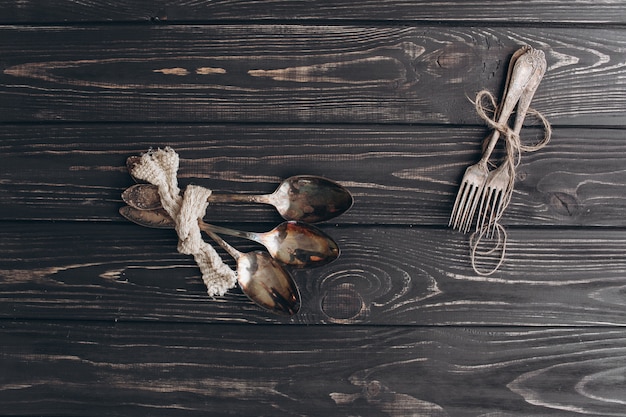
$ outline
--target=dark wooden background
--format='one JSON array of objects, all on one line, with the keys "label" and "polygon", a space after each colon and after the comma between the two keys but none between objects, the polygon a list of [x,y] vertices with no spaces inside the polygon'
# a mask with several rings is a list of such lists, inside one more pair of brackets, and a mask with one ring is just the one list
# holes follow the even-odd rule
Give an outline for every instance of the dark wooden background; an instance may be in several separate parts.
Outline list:
[{"label": "dark wooden background", "polygon": [[[626,4],[622,1],[281,1],[40,1],[0,1],[0,416],[466,416],[497,417],[548,416],[626,416]],[[352,211],[320,227],[339,241],[343,255],[328,267],[294,272],[304,300],[300,314],[283,319],[253,306],[238,288],[215,300],[208,297],[193,259],[177,253],[174,232],[141,228],[119,217],[120,192],[133,183],[124,166],[126,157],[169,144],[181,155],[180,183],[194,183],[225,192],[271,192],[283,177],[304,173],[328,176],[349,187],[356,199]],[[506,263],[491,277],[477,276],[470,267],[468,237],[445,227],[463,169],[478,159],[480,142],[487,132],[468,99],[485,87],[500,96],[510,55],[524,43],[545,50],[549,68],[532,104],[554,124],[553,140],[546,149],[522,157],[512,203],[502,220],[510,236]],[[206,217],[218,223],[250,230],[267,230],[281,220],[270,207],[211,206]],[[251,242],[235,241],[241,251],[256,248]],[[523,134],[538,134],[531,125]]]}]

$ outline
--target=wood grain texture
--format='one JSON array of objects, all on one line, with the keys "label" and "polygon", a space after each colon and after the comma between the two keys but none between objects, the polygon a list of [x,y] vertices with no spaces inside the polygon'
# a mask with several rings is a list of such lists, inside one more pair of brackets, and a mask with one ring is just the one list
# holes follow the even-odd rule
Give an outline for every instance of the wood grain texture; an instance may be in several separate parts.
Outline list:
[{"label": "wood grain texture", "polygon": [[130,2],[117,0],[96,1],[58,0],[49,0],[45,2],[24,1],[0,3],[0,23],[91,22],[140,22],[211,21],[269,20],[284,19],[304,21],[321,19],[330,21],[343,20],[366,20],[394,22],[419,20],[453,22],[457,24],[461,22],[554,23],[624,23],[626,8],[621,0],[586,0],[532,1],[532,8],[524,1],[432,1],[425,0],[411,1],[402,0],[382,1],[362,0],[356,8],[354,1],[338,0],[317,0],[302,2],[279,0],[246,1],[214,0],[187,1],[143,0]]},{"label": "wood grain texture", "polygon": [[[179,177],[182,187],[192,183],[211,188],[216,192],[271,193],[283,178],[298,174],[322,175],[345,184],[355,196],[355,204],[349,212],[334,220],[333,224],[404,224],[443,226],[447,224],[459,182],[465,167],[478,161],[481,141],[488,130],[481,127],[414,126],[244,125],[147,125],[143,124],[47,125],[20,125],[4,125],[0,136],[0,218],[7,221],[19,220],[120,221],[121,192],[133,183],[125,167],[126,157],[147,151],[151,147],[171,146],[181,154]],[[505,226],[625,226],[626,164],[626,146],[623,129],[555,128],[551,143],[539,152],[524,154],[518,173],[514,198],[503,219]],[[210,206],[207,219],[223,222],[271,222],[281,220],[273,208],[255,205],[220,205]],[[529,143],[541,132],[529,126],[522,134]]]},{"label": "wood grain texture", "polygon": [[[477,276],[470,267],[467,236],[445,229],[380,226],[323,227],[337,241],[343,253],[338,260],[324,267],[292,271],[301,291],[303,306],[299,314],[289,319],[282,319],[257,308],[237,289],[213,300],[208,297],[193,258],[176,253],[177,240],[173,231],[149,229],[134,225],[74,224],[40,222],[39,227],[7,224],[0,235],[0,317],[27,319],[137,320],[306,324],[455,325],[555,326],[626,325],[626,233],[622,230],[555,230],[548,233],[519,229],[509,230],[507,260],[498,272],[490,277]],[[243,252],[258,248],[249,242],[230,240]],[[479,257],[481,267],[493,266],[495,258]]]},{"label": "wood grain texture", "polygon": [[[214,416],[521,417],[626,416],[626,214],[625,210],[626,6],[622,0],[454,1],[217,1],[21,0],[0,5],[0,416]],[[133,183],[125,168],[126,157],[169,144],[181,154],[180,185],[201,184],[220,192],[270,193],[284,177],[303,173],[327,176],[349,187],[356,199],[349,213],[320,227],[338,241],[342,254],[338,261],[317,269],[293,271],[304,301],[300,314],[287,319],[260,310],[236,288],[221,297],[209,298],[193,258],[176,253],[177,238],[172,230],[144,229],[119,217],[120,192]],[[545,51],[549,68],[532,103],[555,127],[552,142],[539,152],[522,156],[512,201],[502,221],[508,232],[506,262],[490,277],[477,276],[470,265],[468,236],[445,227],[463,169],[479,158],[479,143],[487,132],[468,99],[484,88],[500,96],[510,55],[525,43]],[[211,205],[207,214],[209,220],[244,230],[270,230],[280,219],[271,207]],[[230,239],[243,252],[259,248],[251,242]],[[480,256],[481,267],[495,264],[494,256]],[[527,127],[523,138],[536,138],[539,129]]]},{"label": "wood grain texture", "polygon": [[560,329],[506,328],[403,328],[307,326],[183,325],[135,323],[5,322],[0,323],[1,349],[0,400],[6,415],[75,416],[185,416],[208,415],[268,416],[272,415],[301,416],[431,416],[511,416],[623,416],[623,370],[626,366],[626,341],[623,330],[600,328]]},{"label": "wood grain texture", "polygon": [[495,27],[253,25],[168,26],[116,26],[0,27],[0,122],[85,121],[237,122],[420,123],[463,124],[480,122],[466,99],[485,88],[500,94],[509,56],[523,44],[531,44],[547,53],[548,71],[532,103],[556,125],[625,125],[626,81],[623,76],[626,36],[622,30],[606,28],[559,28],[543,26],[511,29]]}]

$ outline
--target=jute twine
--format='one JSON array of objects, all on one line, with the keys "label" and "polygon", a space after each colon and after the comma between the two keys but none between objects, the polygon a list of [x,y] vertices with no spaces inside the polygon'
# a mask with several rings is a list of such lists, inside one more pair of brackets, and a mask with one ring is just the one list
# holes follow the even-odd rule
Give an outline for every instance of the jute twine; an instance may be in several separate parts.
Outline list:
[{"label": "jute twine", "polygon": [[[509,204],[512,196],[516,174],[516,169],[521,161],[522,152],[533,152],[541,149],[547,145],[552,135],[552,130],[549,122],[541,113],[529,107],[527,114],[538,119],[542,123],[544,130],[544,137],[536,143],[529,145],[523,144],[519,133],[510,128],[507,123],[501,124],[496,121],[495,117],[499,112],[497,101],[493,95],[487,90],[482,90],[477,95],[474,103],[477,114],[490,128],[499,131],[505,144],[505,158],[500,162],[504,169],[509,170],[509,182],[502,196],[502,209],[494,217],[493,222],[489,222],[470,236],[470,256],[473,269],[478,275],[487,276],[496,272],[504,262],[508,236],[504,227],[499,223],[504,211]],[[496,265],[491,269],[485,271],[480,269],[477,264],[477,257],[491,257],[498,252],[500,252]],[[481,251],[478,250],[479,244],[488,234],[492,238],[491,247]],[[491,107],[487,109],[483,104],[486,98]],[[486,140],[490,139],[489,135]]]},{"label": "jute twine", "polygon": [[198,186],[191,185],[186,188],[183,196],[181,197],[177,179],[177,173],[179,166],[179,156],[171,147],[155,150],[151,150],[141,156],[140,160],[133,168],[131,173],[134,177],[148,182],[157,186],[163,207],[175,222],[179,240],[177,249],[180,253],[193,256],[200,269],[207,291],[210,296],[222,295],[236,285],[237,279],[236,272],[226,265],[213,247],[202,239],[201,233],[198,222],[204,215],[208,205],[207,199],[212,194],[211,190]]}]

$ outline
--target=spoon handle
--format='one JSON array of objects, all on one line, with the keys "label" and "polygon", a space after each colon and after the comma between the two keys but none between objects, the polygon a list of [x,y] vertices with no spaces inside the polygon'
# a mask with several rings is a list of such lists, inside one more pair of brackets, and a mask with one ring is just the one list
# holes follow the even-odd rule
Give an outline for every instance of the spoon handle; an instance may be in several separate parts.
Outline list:
[{"label": "spoon handle", "polygon": [[250,203],[271,204],[269,201],[271,195],[263,195],[241,194],[211,194],[208,199],[207,202],[224,203]]},{"label": "spoon handle", "polygon": [[222,238],[212,231],[203,228],[203,224],[201,222],[199,227],[204,230],[206,234],[227,252],[227,253],[237,261],[242,255],[242,253],[226,242]]},{"label": "spoon handle", "polygon": [[[135,223],[146,227],[171,229],[175,228],[175,224],[172,218],[163,209],[149,210],[143,210],[130,206],[124,206],[119,209],[120,214],[127,219]],[[217,233],[248,239],[259,243],[263,243],[257,233],[236,230],[209,224],[199,219],[198,221],[200,229],[208,234],[215,240],[213,236]],[[226,246],[222,246],[226,250],[236,259],[242,254],[235,255],[227,248],[228,244],[218,237],[216,242],[222,241]],[[229,248],[235,251],[237,250],[231,247]]]},{"label": "spoon handle", "polygon": [[231,236],[238,237],[250,240],[261,243],[257,233],[237,230],[227,228],[206,223],[201,221],[199,224],[200,225],[200,229],[208,233],[214,233],[223,234]]}]

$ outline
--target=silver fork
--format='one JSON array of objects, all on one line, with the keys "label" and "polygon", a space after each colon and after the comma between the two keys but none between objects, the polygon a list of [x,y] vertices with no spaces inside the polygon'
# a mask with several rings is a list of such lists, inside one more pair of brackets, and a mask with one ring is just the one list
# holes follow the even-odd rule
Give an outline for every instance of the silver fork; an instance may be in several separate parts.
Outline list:
[{"label": "silver fork", "polygon": [[[510,154],[499,167],[489,173],[485,182],[476,223],[476,230],[479,231],[486,227],[485,233],[487,237],[494,232],[496,223],[501,217],[510,200],[512,189],[512,179],[516,173]],[[519,135],[526,115],[533,97],[546,69],[545,54],[541,51],[530,48],[523,57],[532,64],[535,70],[530,80],[523,90],[519,100],[513,130],[513,135]]]},{"label": "silver fork", "polygon": [[[489,174],[488,163],[490,157],[500,136],[499,130],[494,130],[479,162],[470,166],[466,170],[456,197],[449,223],[452,228],[467,232],[471,227],[475,213],[481,199],[484,186]],[[535,71],[534,66],[528,60],[517,58],[513,64],[510,79],[506,88],[506,94],[496,121],[499,126],[506,123],[510,117],[521,96],[523,91],[530,81]],[[526,52],[528,48],[521,48]]]},{"label": "silver fork", "polygon": [[485,183],[477,218],[476,231],[482,231],[486,237],[490,237],[495,229],[496,222],[501,218],[502,214],[510,199],[511,193],[510,180],[512,176],[513,167],[509,159],[506,160],[494,170],[490,172]]}]

